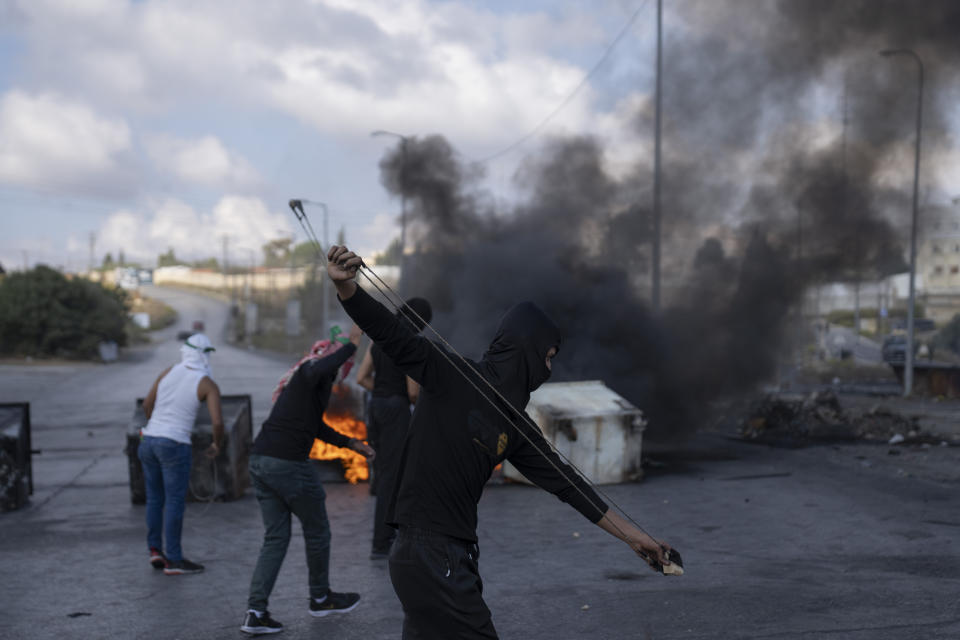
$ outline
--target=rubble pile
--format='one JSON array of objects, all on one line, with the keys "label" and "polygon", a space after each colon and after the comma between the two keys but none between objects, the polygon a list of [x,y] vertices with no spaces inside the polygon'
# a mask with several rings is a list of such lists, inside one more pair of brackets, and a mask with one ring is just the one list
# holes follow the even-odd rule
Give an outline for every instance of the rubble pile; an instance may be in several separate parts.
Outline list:
[{"label": "rubble pile", "polygon": [[915,440],[940,440],[932,436],[922,435],[916,417],[907,417],[882,406],[875,406],[860,415],[857,420],[858,432],[861,438],[866,440],[887,442],[898,435]]},{"label": "rubble pile", "polygon": [[921,434],[916,417],[908,417],[880,406],[875,406],[866,411],[844,411],[835,393],[828,390],[813,393],[806,397],[798,398],[770,395],[761,398],[747,413],[740,426],[740,435],[745,439],[786,446],[801,446],[818,442],[829,442],[861,440],[879,442],[888,442],[899,435],[898,441],[910,443],[937,441],[936,436]]}]

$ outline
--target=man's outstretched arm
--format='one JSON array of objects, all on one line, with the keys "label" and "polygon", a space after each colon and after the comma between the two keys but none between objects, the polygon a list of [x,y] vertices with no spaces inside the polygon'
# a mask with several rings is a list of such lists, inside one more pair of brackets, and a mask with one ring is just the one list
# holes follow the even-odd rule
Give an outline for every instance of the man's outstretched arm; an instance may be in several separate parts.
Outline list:
[{"label": "man's outstretched arm", "polygon": [[655,570],[659,571],[659,565],[666,566],[670,564],[668,557],[670,546],[652,538],[608,506],[583,476],[573,470],[569,465],[562,461],[537,428],[532,428],[533,420],[525,413],[525,422],[515,426],[529,439],[507,458],[528,480],[557,496],[560,500],[568,503],[585,517],[600,528],[626,543]]},{"label": "man's outstretched arm", "polygon": [[669,556],[670,546],[663,542],[659,542],[655,540],[612,509],[608,509],[602,518],[596,523],[600,528],[628,544],[628,546],[653,568],[659,570],[655,563],[665,566],[670,564]]}]

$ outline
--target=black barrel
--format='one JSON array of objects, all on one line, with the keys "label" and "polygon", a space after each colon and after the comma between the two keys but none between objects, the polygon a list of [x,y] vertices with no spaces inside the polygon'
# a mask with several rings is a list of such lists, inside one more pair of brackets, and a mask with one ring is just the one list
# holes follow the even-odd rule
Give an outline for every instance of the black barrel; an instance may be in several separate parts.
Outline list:
[{"label": "black barrel", "polygon": [[29,497],[33,492],[31,431],[29,403],[0,403],[0,511],[9,511],[21,508],[29,502]]},{"label": "black barrel", "polygon": [[[212,441],[212,424],[206,405],[202,403],[197,416],[192,437],[193,458],[190,481],[187,497],[187,501],[230,500],[239,499],[250,484],[248,464],[252,441],[252,408],[250,395],[225,395],[220,397],[224,424],[224,441],[216,460],[211,460],[203,454]],[[128,462],[131,503],[144,504],[146,500],[143,472],[137,453],[140,441],[140,430],[148,423],[142,408],[143,398],[137,398],[134,414],[127,431],[125,452],[128,457]]]}]

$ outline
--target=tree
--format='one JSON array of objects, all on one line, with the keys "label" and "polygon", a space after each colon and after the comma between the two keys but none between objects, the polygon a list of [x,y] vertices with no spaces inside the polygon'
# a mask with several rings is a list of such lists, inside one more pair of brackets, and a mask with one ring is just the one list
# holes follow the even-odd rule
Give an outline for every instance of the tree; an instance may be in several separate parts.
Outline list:
[{"label": "tree", "polygon": [[200,269],[204,269],[219,270],[219,263],[217,259],[213,257],[195,261],[190,265],[194,268]]},{"label": "tree", "polygon": [[112,269],[116,266],[111,252],[107,252],[104,257],[102,263],[101,268],[105,270]]},{"label": "tree", "polygon": [[933,340],[935,346],[946,349],[955,354],[960,354],[960,314],[957,314],[943,327],[939,331],[935,336]]},{"label": "tree", "polygon": [[171,246],[166,253],[159,254],[157,260],[157,267],[175,266],[183,263],[175,257],[174,249]]},{"label": "tree", "polygon": [[292,238],[279,238],[270,241],[261,247],[264,253],[264,265],[267,267],[284,267],[289,266]]},{"label": "tree", "polygon": [[81,278],[68,279],[54,269],[41,265],[32,270],[8,275],[0,285],[0,352],[4,355],[79,358],[97,357],[99,343],[111,340],[121,346],[126,344],[127,300],[126,293],[118,288],[110,289]]},{"label": "tree", "polygon": [[299,244],[294,247],[292,261],[295,266],[308,266],[313,264],[318,259],[316,246],[311,242],[305,242]]},{"label": "tree", "polygon": [[398,266],[401,262],[401,253],[400,238],[398,237],[393,240],[383,252],[374,254],[372,260],[373,264],[380,265],[393,265]]}]

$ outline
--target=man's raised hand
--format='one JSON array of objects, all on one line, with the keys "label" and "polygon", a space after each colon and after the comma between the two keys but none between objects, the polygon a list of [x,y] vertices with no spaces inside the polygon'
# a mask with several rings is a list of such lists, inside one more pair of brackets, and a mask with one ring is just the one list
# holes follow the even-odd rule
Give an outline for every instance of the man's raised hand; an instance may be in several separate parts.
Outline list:
[{"label": "man's raised hand", "polygon": [[328,260],[327,269],[328,275],[333,282],[340,300],[344,301],[352,297],[358,288],[355,280],[359,267],[363,265],[362,259],[351,251],[347,247],[334,245],[330,249],[327,256]]},{"label": "man's raised hand", "polygon": [[327,256],[328,260],[327,270],[329,276],[335,283],[340,282],[345,282],[355,278],[359,267],[363,265],[362,259],[346,247],[334,245],[330,249]]}]

